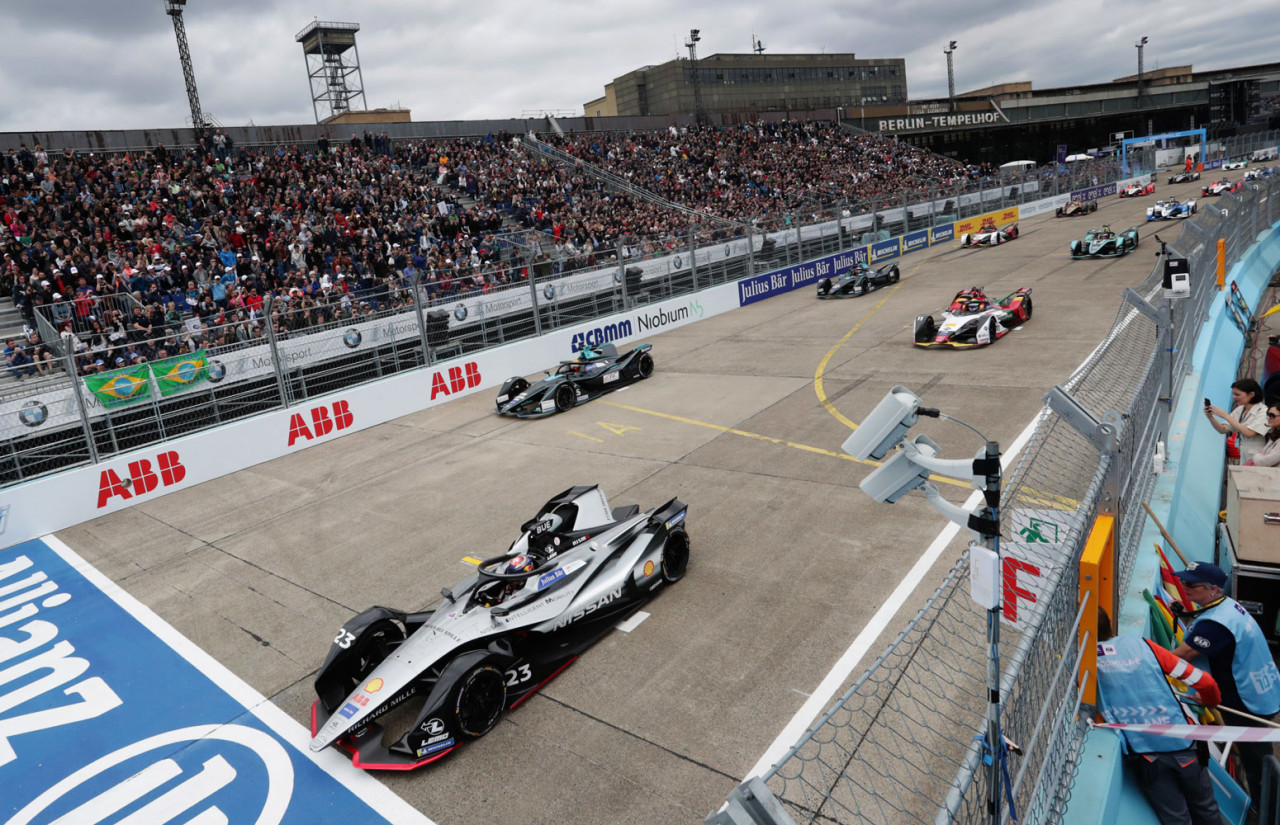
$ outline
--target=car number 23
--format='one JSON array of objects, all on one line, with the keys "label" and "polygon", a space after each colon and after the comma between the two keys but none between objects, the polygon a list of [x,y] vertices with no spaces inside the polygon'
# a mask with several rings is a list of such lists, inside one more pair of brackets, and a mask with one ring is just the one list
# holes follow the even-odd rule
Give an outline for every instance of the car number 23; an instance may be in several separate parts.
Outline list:
[{"label": "car number 23", "polygon": [[522,665],[505,671],[506,679],[506,686],[511,687],[519,685],[533,678],[531,672],[529,665]]}]

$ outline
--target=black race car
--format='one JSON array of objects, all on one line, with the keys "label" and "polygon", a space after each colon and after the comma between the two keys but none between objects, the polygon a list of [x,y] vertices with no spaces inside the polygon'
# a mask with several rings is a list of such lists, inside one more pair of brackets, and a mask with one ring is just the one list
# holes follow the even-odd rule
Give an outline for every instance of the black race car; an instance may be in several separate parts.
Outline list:
[{"label": "black race car", "polygon": [[496,399],[496,412],[523,418],[541,417],[564,411],[611,391],[651,376],[654,370],[650,344],[645,343],[620,356],[613,344],[583,348],[578,360],[561,362],[556,371],[531,384],[523,376],[512,377],[504,383]]},{"label": "black race car", "polygon": [[[335,746],[350,753],[356,767],[406,771],[433,762],[492,729],[502,713],[517,706],[662,589],[684,577],[691,556],[685,504],[674,498],[647,513],[634,505],[611,509],[603,492],[594,486],[575,486],[546,502],[505,554],[479,563],[476,574],[441,592],[444,598],[432,611],[408,612],[373,606],[340,627],[314,683],[318,698],[312,706],[312,752]],[[395,724],[393,744],[383,745],[384,727]]]},{"label": "black race car", "polygon": [[1182,171],[1168,178],[1169,185],[1187,182],[1196,181],[1200,179],[1200,173],[1196,171]]},{"label": "black race car", "polygon": [[860,262],[840,276],[820,280],[817,285],[817,297],[821,299],[857,297],[898,282],[900,277],[898,264],[890,264],[878,269],[871,269],[864,263]]}]

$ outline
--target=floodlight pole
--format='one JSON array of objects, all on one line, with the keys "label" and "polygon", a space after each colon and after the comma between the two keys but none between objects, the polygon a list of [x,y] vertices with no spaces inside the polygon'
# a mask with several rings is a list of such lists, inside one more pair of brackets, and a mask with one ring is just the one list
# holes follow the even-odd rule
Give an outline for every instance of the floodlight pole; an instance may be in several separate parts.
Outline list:
[{"label": "floodlight pole", "polygon": [[695,125],[702,126],[706,121],[706,116],[703,107],[701,93],[701,83],[696,45],[701,39],[699,29],[691,29],[689,38],[685,45],[688,49],[693,82]]},{"label": "floodlight pole", "polygon": [[1135,44],[1138,52],[1138,60],[1137,93],[1140,102],[1144,93],[1143,87],[1144,75],[1144,64],[1143,62],[1144,48],[1148,41],[1148,37],[1144,36],[1139,42]]},{"label": "floodlight pole", "polygon": [[948,91],[949,105],[950,112],[955,112],[955,89],[953,63],[953,54],[957,46],[957,41],[950,41],[948,48],[944,50],[947,60]]},{"label": "floodlight pole", "polygon": [[206,124],[201,108],[183,18],[183,13],[187,0],[165,0],[165,10],[172,20],[192,118],[192,125],[198,142],[203,136]]}]

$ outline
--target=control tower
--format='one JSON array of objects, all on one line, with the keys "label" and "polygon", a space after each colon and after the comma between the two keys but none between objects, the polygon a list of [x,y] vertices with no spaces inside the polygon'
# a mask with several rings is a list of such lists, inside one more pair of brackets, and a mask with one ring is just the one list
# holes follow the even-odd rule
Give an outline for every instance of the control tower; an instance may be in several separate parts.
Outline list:
[{"label": "control tower", "polygon": [[360,27],[358,23],[328,22],[315,20],[297,34],[295,40],[303,45],[316,122],[319,123],[349,111],[367,109],[355,36]]}]

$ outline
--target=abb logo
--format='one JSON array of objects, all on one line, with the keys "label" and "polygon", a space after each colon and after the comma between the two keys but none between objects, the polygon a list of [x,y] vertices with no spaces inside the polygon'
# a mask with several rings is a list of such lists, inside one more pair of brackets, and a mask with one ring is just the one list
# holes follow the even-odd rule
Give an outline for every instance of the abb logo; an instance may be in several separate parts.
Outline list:
[{"label": "abb logo", "polygon": [[347,400],[339,400],[332,404],[332,416],[329,408],[322,406],[310,409],[311,426],[309,427],[303,414],[291,414],[288,442],[287,446],[292,447],[299,438],[307,440],[327,435],[335,430],[344,430],[354,422]]},{"label": "abb logo", "polygon": [[102,508],[114,497],[118,496],[125,500],[151,492],[159,486],[167,487],[183,481],[186,475],[186,469],[176,451],[169,451],[157,455],[153,465],[152,460],[142,459],[127,464],[128,475],[123,480],[112,468],[101,472],[97,508]]},{"label": "abb logo", "polygon": [[431,400],[435,400],[438,395],[442,394],[446,396],[460,392],[465,389],[477,387],[482,382],[478,364],[471,362],[461,367],[450,367],[447,371],[434,373],[432,377]]}]

